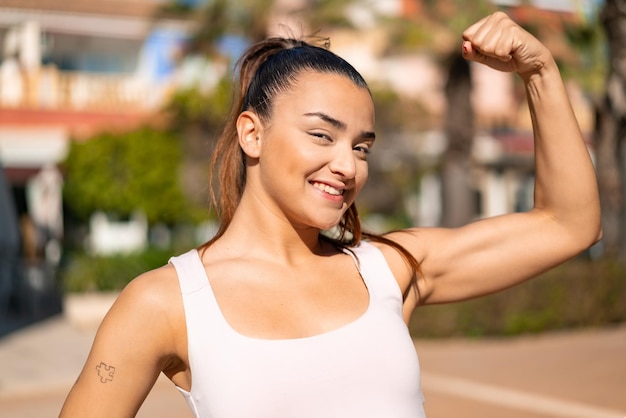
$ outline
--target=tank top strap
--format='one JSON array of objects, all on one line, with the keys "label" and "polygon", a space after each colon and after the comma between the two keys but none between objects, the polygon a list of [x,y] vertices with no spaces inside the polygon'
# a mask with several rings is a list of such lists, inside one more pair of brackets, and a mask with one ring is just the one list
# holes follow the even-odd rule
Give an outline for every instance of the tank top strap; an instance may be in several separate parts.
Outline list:
[{"label": "tank top strap", "polygon": [[182,294],[191,294],[209,285],[208,279],[203,265],[196,249],[194,249],[175,257],[171,257],[169,261],[176,269]]},{"label": "tank top strap", "polygon": [[369,242],[365,241],[361,241],[358,247],[351,247],[345,251],[353,257],[360,273],[370,292],[378,298],[389,298],[400,302],[401,307],[402,294],[401,290],[382,252],[375,246]]}]

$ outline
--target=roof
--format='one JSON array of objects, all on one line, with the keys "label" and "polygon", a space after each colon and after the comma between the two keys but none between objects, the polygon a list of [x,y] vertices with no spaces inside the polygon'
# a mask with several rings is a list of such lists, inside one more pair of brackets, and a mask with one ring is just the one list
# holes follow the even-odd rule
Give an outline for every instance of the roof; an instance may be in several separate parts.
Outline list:
[{"label": "roof", "polygon": [[54,110],[18,109],[2,108],[0,115],[0,126],[12,126],[39,127],[62,126],[69,131],[73,137],[83,138],[106,129],[116,129],[121,130],[130,129],[139,125],[151,123],[155,117],[153,113],[147,112],[109,112]]},{"label": "roof", "polygon": [[0,28],[12,26],[27,21],[35,21],[39,23],[43,31],[53,33],[62,33],[75,35],[129,39],[143,39],[153,26],[168,27],[185,32],[189,30],[189,18],[177,18],[161,13],[163,4],[162,0],[104,0],[94,1],[72,0],[0,0]]},{"label": "roof", "polygon": [[95,1],[73,0],[2,0],[0,8],[4,8],[45,11],[54,12],[62,12],[111,15],[133,17],[151,17],[164,3],[163,1],[151,0],[101,0]]}]

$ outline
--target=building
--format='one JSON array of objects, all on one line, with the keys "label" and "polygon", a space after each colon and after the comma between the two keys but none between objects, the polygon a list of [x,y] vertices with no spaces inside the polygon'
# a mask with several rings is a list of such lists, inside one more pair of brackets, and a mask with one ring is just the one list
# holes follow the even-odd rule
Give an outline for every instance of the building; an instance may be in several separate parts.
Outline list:
[{"label": "building", "polygon": [[60,243],[63,236],[62,177],[58,164],[65,158],[70,140],[81,140],[99,131],[131,129],[150,120],[166,99],[171,87],[171,78],[181,47],[191,28],[187,21],[163,18],[157,13],[164,3],[156,0],[103,0],[96,2],[73,0],[3,0],[0,4],[0,163],[10,194],[1,198],[11,199],[20,232],[19,251],[23,261],[22,276],[13,278],[12,288],[0,286],[3,293],[19,294],[27,286],[26,294],[34,295],[33,289],[49,286],[48,268],[57,264],[61,253]]}]

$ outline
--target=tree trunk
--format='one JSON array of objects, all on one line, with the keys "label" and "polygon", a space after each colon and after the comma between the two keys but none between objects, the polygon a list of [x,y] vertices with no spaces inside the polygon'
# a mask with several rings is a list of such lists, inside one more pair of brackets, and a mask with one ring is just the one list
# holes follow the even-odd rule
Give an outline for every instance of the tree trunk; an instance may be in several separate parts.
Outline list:
[{"label": "tree trunk", "polygon": [[442,178],[443,208],[442,225],[448,227],[456,227],[461,226],[473,220],[475,216],[474,196],[469,177],[471,151],[474,134],[474,114],[470,99],[471,89],[471,76],[469,63],[459,54],[455,53],[451,58],[445,91],[447,100],[447,110],[444,128],[448,141],[448,146],[444,157]]},{"label": "tree trunk", "polygon": [[597,110],[595,137],[597,153],[597,168],[602,207],[602,218],[604,234],[603,241],[604,254],[609,257],[618,257],[626,261],[626,205],[624,201],[626,194],[626,0],[607,0],[600,16],[606,33],[610,53],[605,95]]}]

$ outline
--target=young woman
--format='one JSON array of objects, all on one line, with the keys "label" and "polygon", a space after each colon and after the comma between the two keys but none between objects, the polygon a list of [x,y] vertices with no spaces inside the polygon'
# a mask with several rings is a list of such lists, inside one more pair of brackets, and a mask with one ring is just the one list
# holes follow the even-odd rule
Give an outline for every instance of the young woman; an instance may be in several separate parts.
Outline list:
[{"label": "young woman", "polygon": [[[362,234],[354,202],[368,176],[367,156],[375,143],[373,102],[365,82],[349,64],[327,50],[289,39],[271,39],[253,46],[241,60],[239,96],[213,158],[220,182],[219,205],[222,225],[216,237],[204,246],[172,259],[168,265],[140,276],[127,286],[102,323],[85,366],[60,413],[62,417],[133,417],[162,371],[180,389],[197,417],[325,417],[425,417],[419,379],[419,364],[406,324],[414,309],[423,304],[453,302],[488,294],[524,281],[580,253],[600,238],[600,214],[594,170],[550,51],[502,13],[494,13],[466,29],[462,46],[464,57],[502,71],[517,72],[525,83],[535,134],[536,164],[535,206],[531,211],[482,220],[457,229],[415,228],[379,236]],[[320,233],[338,227],[339,239]]]}]

